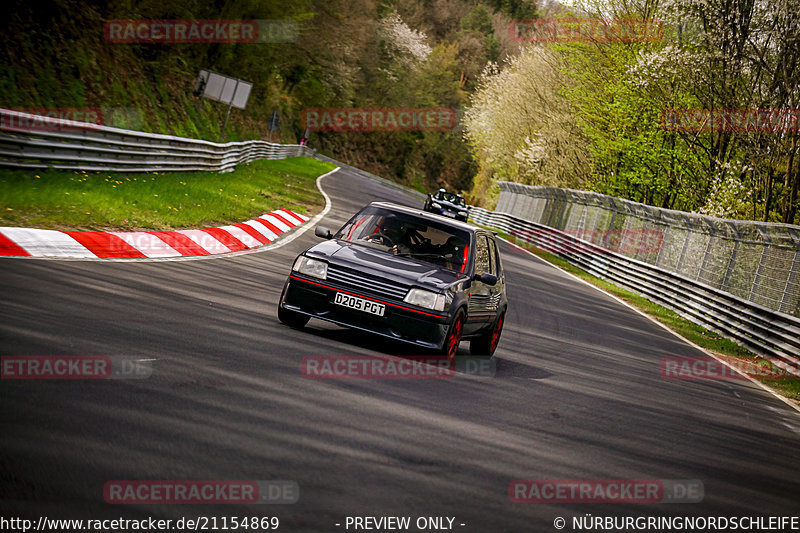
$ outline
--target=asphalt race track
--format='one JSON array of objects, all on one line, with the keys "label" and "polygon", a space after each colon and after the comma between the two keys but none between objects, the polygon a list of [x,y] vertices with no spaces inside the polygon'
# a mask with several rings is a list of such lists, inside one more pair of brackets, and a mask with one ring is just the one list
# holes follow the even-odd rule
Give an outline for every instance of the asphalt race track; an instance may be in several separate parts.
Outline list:
[{"label": "asphalt race track", "polygon": [[[0,386],[2,440],[0,444],[0,509],[2,516],[94,519],[123,517],[278,516],[283,532],[345,531],[346,516],[455,516],[454,530],[468,532],[555,531],[553,519],[580,516],[779,516],[800,515],[800,413],[748,381],[673,381],[661,377],[661,358],[702,355],[691,346],[604,294],[505,244],[501,248],[508,283],[510,307],[493,378],[459,375],[447,380],[313,380],[300,375],[301,361],[305,356],[371,354],[406,355],[408,348],[313,320],[302,333],[278,323],[275,305],[295,255],[318,240],[311,230],[282,248],[233,257],[174,262],[94,262],[0,259],[0,354],[5,355],[107,355],[152,359],[153,376],[137,380],[3,380]],[[293,480],[300,486],[299,502],[288,505],[115,505],[104,502],[103,487],[108,480]],[[513,480],[700,480],[705,492],[701,503],[513,503],[509,497],[509,483]],[[364,204],[376,199],[418,205],[402,193],[341,170],[322,182],[334,205],[321,224],[335,229]]]}]

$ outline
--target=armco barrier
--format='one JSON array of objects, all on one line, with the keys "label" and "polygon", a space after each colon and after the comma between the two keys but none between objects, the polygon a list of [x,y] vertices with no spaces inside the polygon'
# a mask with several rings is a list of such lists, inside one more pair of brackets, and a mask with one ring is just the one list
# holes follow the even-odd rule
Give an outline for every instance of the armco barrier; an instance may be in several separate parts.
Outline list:
[{"label": "armco barrier", "polygon": [[127,130],[94,124],[39,116],[0,108],[0,167],[40,169],[49,167],[67,170],[140,172],[191,171],[209,171],[226,172],[238,165],[258,159],[277,159],[299,156],[312,156],[314,151],[305,146],[276,144],[263,141],[250,141],[221,143]]},{"label": "armco barrier", "polygon": [[666,270],[606,249],[551,227],[521,219],[508,214],[472,207],[470,216],[476,223],[501,230],[511,235],[513,239],[529,243],[563,258],[572,264],[598,277],[630,290],[675,311],[689,320],[737,341],[755,353],[765,356],[778,366],[790,373],[800,376],[800,319],[768,308]]}]

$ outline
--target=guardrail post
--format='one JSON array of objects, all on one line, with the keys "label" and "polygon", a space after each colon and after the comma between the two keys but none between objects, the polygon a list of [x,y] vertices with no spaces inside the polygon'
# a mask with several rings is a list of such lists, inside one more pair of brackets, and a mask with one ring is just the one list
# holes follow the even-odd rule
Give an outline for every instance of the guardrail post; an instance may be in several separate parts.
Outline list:
[{"label": "guardrail post", "polygon": [[728,225],[734,233],[734,247],[729,258],[727,268],[721,284],[721,290],[727,291],[729,286],[730,280],[736,260],[741,238],[741,235],[736,226],[736,225],[729,222]]},{"label": "guardrail post", "polygon": [[[653,264],[660,267],[662,253],[666,246],[667,236],[671,226],[666,225],[662,222],[660,222],[656,225],[659,227],[659,231],[661,231],[661,236],[659,249],[655,260]],[[664,229],[666,226],[666,230]]]},{"label": "guardrail post", "polygon": [[581,236],[578,238],[584,239],[585,233],[585,228],[587,213],[588,208],[584,204],[583,209],[577,224],[576,230],[576,234]]},{"label": "guardrail post", "polygon": [[800,267],[800,241],[798,244],[798,248],[795,252],[790,272],[788,276],[781,300],[779,311],[794,314],[800,312],[800,309],[788,310],[787,308],[789,304],[790,290],[795,285]]},{"label": "guardrail post", "polygon": [[770,245],[769,242],[764,246],[759,263],[753,281],[748,299],[750,301],[755,301],[754,299],[757,294],[758,286],[759,286],[766,257]]},{"label": "guardrail post", "polygon": [[675,273],[680,273],[688,246],[688,244],[692,234],[691,224],[687,216],[683,215],[683,216],[686,221],[686,228],[687,230],[681,254],[675,268]]},{"label": "guardrail post", "polygon": [[714,239],[714,229],[709,222],[704,220],[709,227],[709,238],[704,253],[699,270],[695,279],[700,281],[701,274],[703,274],[706,268],[708,258],[710,254],[710,250]]}]

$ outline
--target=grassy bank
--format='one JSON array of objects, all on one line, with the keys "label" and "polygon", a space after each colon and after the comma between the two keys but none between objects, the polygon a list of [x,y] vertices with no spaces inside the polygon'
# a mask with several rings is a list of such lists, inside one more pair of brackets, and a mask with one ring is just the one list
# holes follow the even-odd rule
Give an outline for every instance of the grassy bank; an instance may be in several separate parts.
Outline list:
[{"label": "grassy bank", "polygon": [[260,160],[238,167],[231,173],[195,172],[141,173],[93,173],[51,170],[39,171],[15,170],[0,170],[0,225],[52,229],[109,230],[123,231],[180,229],[215,226],[248,220],[278,208],[288,208],[305,215],[317,211],[325,203],[314,183],[318,176],[334,168],[333,164],[308,158],[291,158],[279,160]]},{"label": "grassy bank", "polygon": [[[759,373],[775,375],[786,374],[767,361],[732,341],[716,333],[683,318],[673,311],[652,302],[642,297],[594,276],[572,265],[563,259],[504,233],[497,231],[500,236],[528,250],[537,256],[625,301],[663,324],[683,337],[726,360],[735,359],[743,362],[738,367],[743,369],[752,368],[762,369]],[[755,379],[800,405],[800,379],[792,376],[769,378],[753,374]]]}]

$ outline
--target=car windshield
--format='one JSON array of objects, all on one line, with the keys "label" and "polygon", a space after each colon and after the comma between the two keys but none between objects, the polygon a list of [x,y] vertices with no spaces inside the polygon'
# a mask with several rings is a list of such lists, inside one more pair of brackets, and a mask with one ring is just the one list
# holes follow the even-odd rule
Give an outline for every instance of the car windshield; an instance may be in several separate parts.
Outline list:
[{"label": "car windshield", "polygon": [[410,257],[460,272],[465,272],[469,255],[470,234],[466,231],[441,223],[431,221],[411,215],[376,207],[367,207],[351,219],[336,233],[335,238],[385,251],[397,255]]},{"label": "car windshield", "polygon": [[458,195],[451,193],[443,193],[439,192],[441,193],[437,193],[436,198],[443,201],[446,201],[458,206],[465,206],[464,198]]}]

